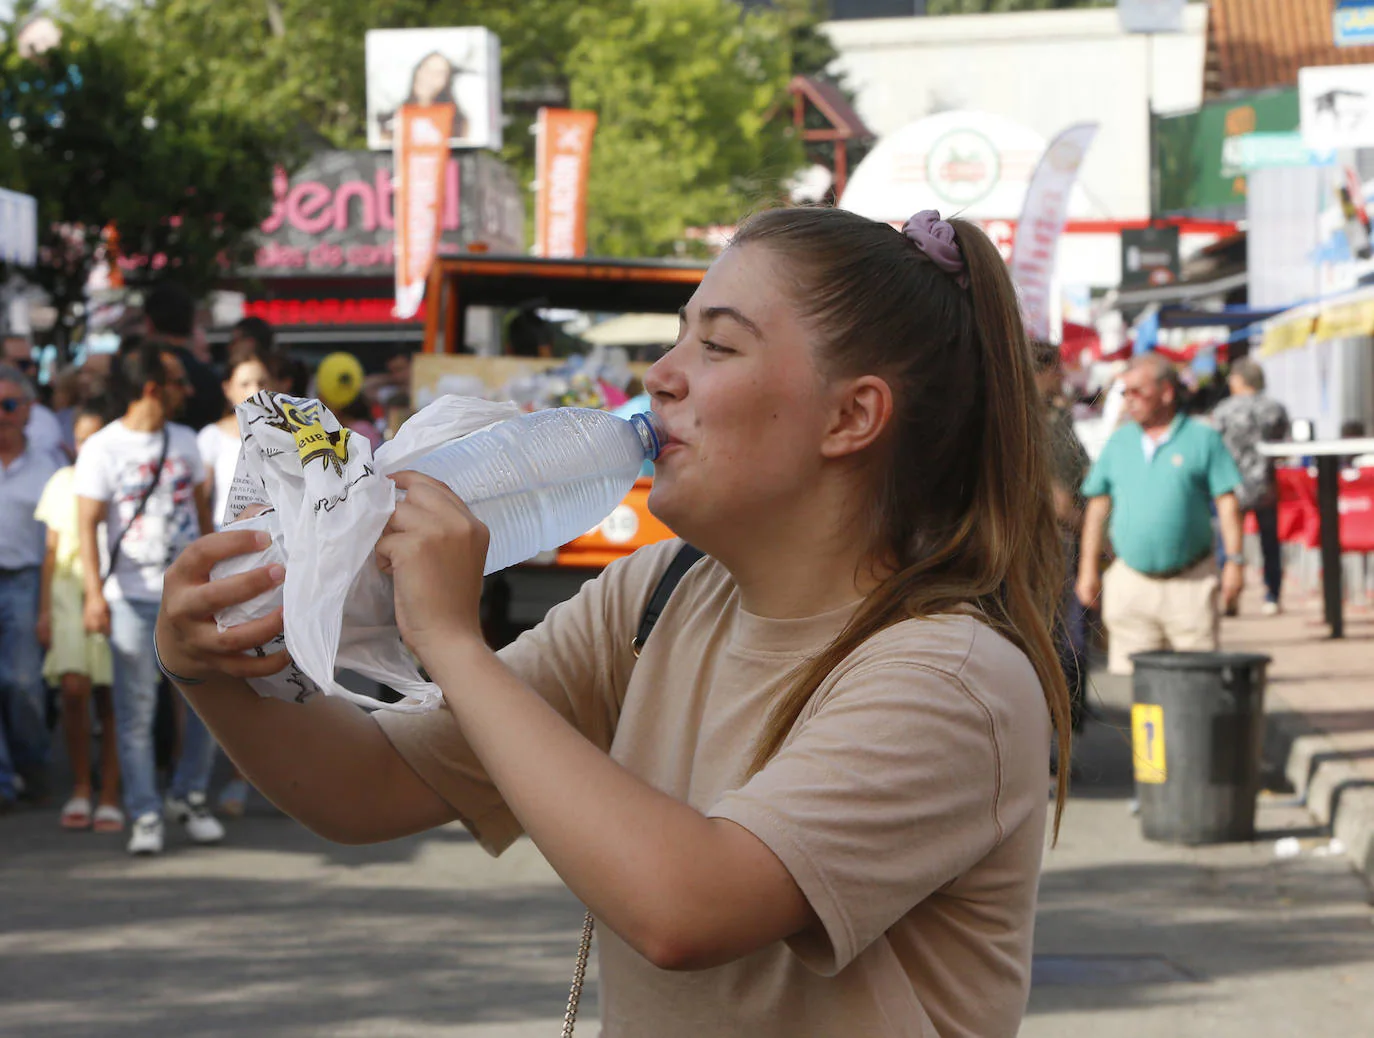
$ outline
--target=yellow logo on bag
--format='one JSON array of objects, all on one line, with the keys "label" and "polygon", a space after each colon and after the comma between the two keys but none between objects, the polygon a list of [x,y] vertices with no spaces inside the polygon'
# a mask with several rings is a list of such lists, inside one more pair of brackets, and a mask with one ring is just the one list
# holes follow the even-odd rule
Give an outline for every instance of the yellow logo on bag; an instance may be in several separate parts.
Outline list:
[{"label": "yellow logo on bag", "polygon": [[280,409],[295,440],[302,468],[317,460],[322,460],[326,467],[333,467],[337,476],[342,476],[344,467],[349,457],[349,430],[341,429],[335,433],[327,431],[320,420],[317,406],[312,405],[302,406],[287,404]]},{"label": "yellow logo on bag", "polygon": [[1131,711],[1132,739],[1136,782],[1151,784],[1163,784],[1167,779],[1167,763],[1165,745],[1163,706],[1154,704],[1134,704]]}]

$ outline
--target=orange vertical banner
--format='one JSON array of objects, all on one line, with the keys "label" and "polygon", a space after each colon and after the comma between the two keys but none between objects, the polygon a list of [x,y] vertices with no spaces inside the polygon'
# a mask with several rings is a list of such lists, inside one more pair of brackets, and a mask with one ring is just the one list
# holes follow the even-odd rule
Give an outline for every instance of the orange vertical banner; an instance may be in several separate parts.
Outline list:
[{"label": "orange vertical banner", "polygon": [[556,258],[580,257],[586,254],[586,223],[587,185],[592,141],[598,117],[593,111],[541,108],[538,112],[536,154],[537,180],[535,253],[540,256]]},{"label": "orange vertical banner", "polygon": [[442,219],[445,175],[455,111],[453,104],[422,106],[402,106],[398,111],[397,130],[394,134],[396,261],[396,295],[395,316],[403,319],[413,317],[423,300],[429,271],[438,250]]}]

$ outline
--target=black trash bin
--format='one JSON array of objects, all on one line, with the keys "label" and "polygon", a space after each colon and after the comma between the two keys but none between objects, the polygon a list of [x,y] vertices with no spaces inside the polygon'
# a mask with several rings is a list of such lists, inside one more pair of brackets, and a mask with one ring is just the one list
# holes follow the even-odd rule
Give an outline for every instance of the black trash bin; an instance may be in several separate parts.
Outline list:
[{"label": "black trash bin", "polygon": [[1134,670],[1132,721],[1132,742],[1143,835],[1152,840],[1189,845],[1253,840],[1255,804],[1260,788],[1261,751],[1264,733],[1263,703],[1266,668],[1272,658],[1260,654],[1216,652],[1151,652],[1132,655]]}]

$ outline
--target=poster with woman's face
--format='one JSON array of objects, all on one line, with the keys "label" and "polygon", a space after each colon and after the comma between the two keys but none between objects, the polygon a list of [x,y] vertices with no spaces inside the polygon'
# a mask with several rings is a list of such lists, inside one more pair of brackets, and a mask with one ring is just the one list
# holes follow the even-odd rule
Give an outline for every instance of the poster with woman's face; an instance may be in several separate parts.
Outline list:
[{"label": "poster with woman's face", "polygon": [[456,108],[451,148],[501,148],[499,40],[485,28],[466,27],[462,28],[371,30],[365,35],[368,147],[377,151],[393,147],[393,127],[398,109],[404,105],[453,104]]}]

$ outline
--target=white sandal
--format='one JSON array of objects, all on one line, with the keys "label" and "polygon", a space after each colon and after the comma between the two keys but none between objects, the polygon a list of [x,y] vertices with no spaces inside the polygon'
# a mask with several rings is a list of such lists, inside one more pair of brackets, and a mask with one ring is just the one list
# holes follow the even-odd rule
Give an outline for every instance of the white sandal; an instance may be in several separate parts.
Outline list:
[{"label": "white sandal", "polygon": [[94,814],[94,831],[100,833],[110,833],[121,832],[125,827],[125,815],[119,807],[107,804],[98,806]]},{"label": "white sandal", "polygon": [[60,816],[60,821],[62,828],[70,830],[84,830],[91,827],[92,821],[91,804],[89,798],[83,797],[71,797],[63,807]]}]

